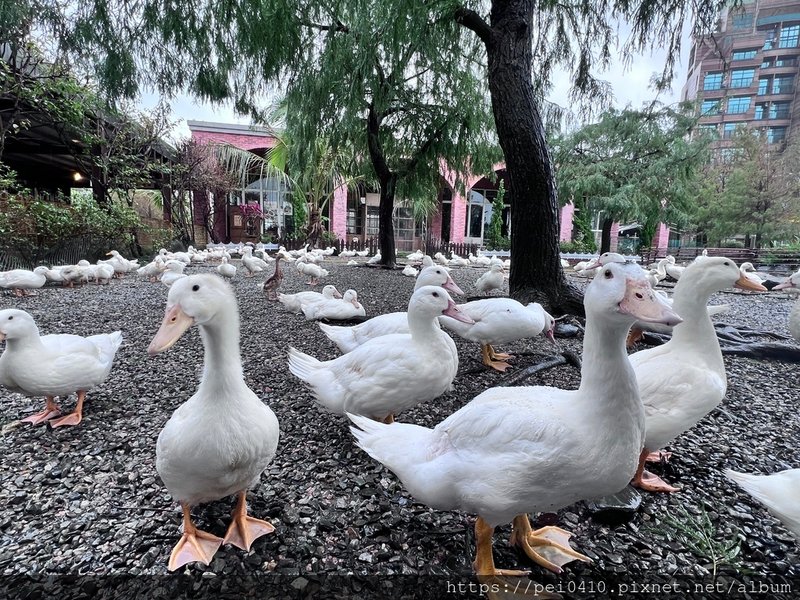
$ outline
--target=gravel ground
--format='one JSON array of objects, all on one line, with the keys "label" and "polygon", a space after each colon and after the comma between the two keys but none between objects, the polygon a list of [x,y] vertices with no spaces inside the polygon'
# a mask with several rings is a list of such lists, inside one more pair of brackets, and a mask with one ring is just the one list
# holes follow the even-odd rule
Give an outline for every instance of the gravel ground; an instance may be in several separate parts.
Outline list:
[{"label": "gravel ground", "polygon": [[[167,288],[130,277],[106,285],[72,289],[46,288],[33,298],[0,297],[0,308],[20,307],[33,315],[43,333],[66,332],[87,335],[121,329],[125,338],[108,381],[89,394],[83,423],[75,428],[52,429],[18,424],[17,420],[41,409],[40,402],[3,391],[1,451],[3,456],[0,528],[0,593],[6,597],[144,597],[405,598],[477,597],[484,594],[471,576],[472,516],[456,512],[437,512],[415,502],[394,476],[356,447],[343,419],[321,412],[288,370],[285,355],[289,344],[323,359],[336,357],[336,350],[315,325],[266,301],[259,286],[265,277],[233,281],[242,314],[241,343],[247,384],[276,412],[282,428],[278,455],[249,497],[250,514],[273,522],[277,531],[256,541],[250,553],[223,546],[208,568],[196,563],[172,575],[165,568],[170,550],[179,537],[180,514],[155,472],[155,438],[173,410],[194,393],[202,367],[202,347],[196,327],[168,352],[150,359],[145,351],[163,316]],[[800,581],[797,546],[783,526],[721,474],[725,467],[762,474],[799,466],[797,398],[798,365],[726,357],[729,387],[724,405],[673,444],[672,462],[652,469],[683,489],[673,496],[644,494],[640,508],[628,523],[610,525],[593,519],[583,503],[561,511],[556,522],[574,533],[573,546],[593,559],[593,564],[571,563],[559,577],[533,565],[532,580],[559,588],[565,597],[797,597]],[[404,308],[414,282],[396,272],[350,267],[336,259],[327,261],[331,282],[341,290],[355,288],[369,316]],[[403,420],[431,427],[504,377],[481,368],[478,346],[456,339],[462,362],[453,392],[401,415]],[[757,295],[728,293],[711,300],[733,304],[723,321],[787,334],[786,321],[793,300],[780,293]],[[232,498],[194,508],[197,526],[223,536],[233,504]],[[720,545],[739,544],[740,556],[712,567],[711,550],[691,544],[680,530],[710,534]],[[554,351],[543,338],[502,347],[517,355],[516,368],[532,365]],[[499,568],[528,568],[528,560],[507,545],[509,526],[495,532],[495,560]],[[577,388],[580,374],[573,367],[563,366],[533,375],[526,383]],[[453,269],[454,280],[471,296],[481,269]],[[286,269],[283,292],[308,289],[294,269]],[[581,337],[558,341],[563,348],[580,351]],[[192,266],[187,273],[210,270]],[[70,410],[75,396],[63,403]]]}]

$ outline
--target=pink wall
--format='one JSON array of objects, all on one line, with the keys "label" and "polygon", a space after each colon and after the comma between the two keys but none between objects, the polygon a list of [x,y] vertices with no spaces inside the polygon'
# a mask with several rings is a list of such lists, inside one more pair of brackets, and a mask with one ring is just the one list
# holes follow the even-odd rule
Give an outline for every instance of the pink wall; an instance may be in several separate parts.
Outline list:
[{"label": "pink wall", "polygon": [[348,192],[347,187],[343,185],[336,188],[331,202],[333,203],[330,214],[332,215],[330,229],[340,239],[346,239],[347,200]]},{"label": "pink wall", "polygon": [[610,252],[616,252],[618,248],[618,242],[620,225],[619,222],[613,222],[610,233]]},{"label": "pink wall", "polygon": [[429,227],[429,232],[430,236],[437,239],[441,239],[442,213],[441,215],[442,207],[441,201],[437,203],[438,209],[436,213],[432,216]]},{"label": "pink wall", "polygon": [[668,226],[664,223],[660,223],[653,240],[652,245],[659,250],[665,250],[668,248],[669,236],[670,231]]},{"label": "pink wall", "polygon": [[559,241],[564,242],[568,242],[572,240],[573,218],[575,208],[574,204],[570,203],[563,206],[560,211],[560,234]]}]

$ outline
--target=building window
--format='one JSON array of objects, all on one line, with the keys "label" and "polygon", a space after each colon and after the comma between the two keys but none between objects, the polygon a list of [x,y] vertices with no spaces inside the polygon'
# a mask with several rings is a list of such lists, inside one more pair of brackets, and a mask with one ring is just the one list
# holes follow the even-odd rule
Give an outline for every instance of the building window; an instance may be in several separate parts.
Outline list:
[{"label": "building window", "polygon": [[704,100],[701,106],[701,116],[705,116],[719,114],[721,105],[719,98],[713,100]]},{"label": "building window", "polygon": [[704,85],[703,90],[708,91],[721,90],[723,76],[722,72],[716,72],[714,73],[707,73],[704,78]]},{"label": "building window", "polygon": [[800,38],[800,25],[794,25],[782,28],[780,35],[778,47],[781,48],[793,48],[798,46],[798,41]]},{"label": "building window", "polygon": [[742,88],[749,87],[752,83],[753,78],[755,74],[755,69],[736,69],[731,71],[730,88]]},{"label": "building window", "polygon": [[786,127],[768,127],[767,130],[767,141],[771,144],[780,142],[784,140],[786,136]]},{"label": "building window", "polygon": [[262,232],[247,233],[249,235],[256,235],[271,230],[277,230],[280,235],[293,226],[292,215],[291,192],[287,183],[283,178],[271,176],[261,177],[262,173],[258,171],[254,173],[255,180],[242,189],[234,190],[230,195],[230,200],[236,205],[249,204],[259,205],[263,214],[263,219],[261,220]]},{"label": "building window", "polygon": [[367,206],[366,225],[366,232],[368,236],[373,236],[378,235],[379,231],[379,207],[373,206]]},{"label": "building window", "polygon": [[755,106],[755,119],[765,119],[767,114],[768,107],[768,103],[757,103]]},{"label": "building window", "polygon": [[362,206],[358,195],[352,194],[348,194],[347,209],[347,234],[356,235],[361,235],[363,232],[363,227]]},{"label": "building window", "polygon": [[756,57],[757,51],[756,49],[749,49],[747,50],[740,50],[732,52],[732,60],[734,61],[754,59]]},{"label": "building window", "polygon": [[399,249],[406,250],[412,250],[414,235],[414,229],[415,225],[413,213],[413,209],[406,207],[394,207],[393,223],[395,231],[395,237]]},{"label": "building window", "polygon": [[735,14],[732,18],[732,23],[733,29],[739,30],[748,29],[752,28],[753,18],[753,13],[741,13],[739,14]]},{"label": "building window", "polygon": [[717,125],[709,124],[702,124],[697,127],[697,133],[700,135],[704,135],[708,136],[717,137],[718,129]]},{"label": "building window", "polygon": [[482,239],[490,224],[493,210],[492,203],[497,197],[497,190],[477,189],[473,188],[468,194],[469,200],[465,236],[472,238],[478,238]]},{"label": "building window", "polygon": [[723,127],[723,139],[727,140],[732,138],[735,134],[736,130],[744,126],[744,123],[725,123]]},{"label": "building window", "polygon": [[760,78],[759,80],[758,95],[764,95],[768,94],[768,90],[771,82],[771,78]]},{"label": "building window", "polygon": [[743,97],[733,97],[728,99],[727,112],[729,114],[741,114],[745,113],[749,110],[750,104],[750,96],[745,96]]},{"label": "building window", "polygon": [[797,65],[797,56],[780,56],[775,59],[775,67],[792,67]]},{"label": "building window", "polygon": [[788,119],[789,117],[790,102],[786,101],[781,102],[775,102],[771,103],[769,110],[769,119]]},{"label": "building window", "polygon": [[793,87],[794,75],[782,75],[780,76],[776,75],[773,80],[772,93],[775,94],[789,94],[793,92]]},{"label": "building window", "polygon": [[773,56],[768,58],[764,58],[761,64],[761,69],[770,68],[774,66],[774,60]]}]

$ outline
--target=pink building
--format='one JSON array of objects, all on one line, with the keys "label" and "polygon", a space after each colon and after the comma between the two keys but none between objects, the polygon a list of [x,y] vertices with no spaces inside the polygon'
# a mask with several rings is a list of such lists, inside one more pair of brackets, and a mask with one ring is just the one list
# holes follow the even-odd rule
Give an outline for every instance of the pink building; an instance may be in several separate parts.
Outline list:
[{"label": "pink building", "polygon": [[[493,203],[497,197],[500,183],[505,177],[504,164],[495,165],[495,181],[480,175],[469,176],[462,186],[458,185],[457,174],[443,163],[436,212],[423,223],[415,222],[412,210],[401,201],[396,201],[394,221],[397,249],[409,251],[421,247],[427,238],[456,243],[483,244],[492,217]],[[277,239],[295,230],[289,187],[282,179],[254,172],[247,185],[229,195],[225,233],[226,241],[259,240],[263,234],[271,234]],[[328,229],[339,238],[349,242],[357,240],[365,241],[378,236],[378,216],[379,194],[367,189],[350,190],[340,186],[324,210]],[[274,131],[264,127],[196,121],[187,121],[194,140],[200,143],[227,143],[263,156],[266,151],[275,146],[277,139]],[[572,223],[575,207],[569,203],[560,210],[561,227],[560,241],[572,240]],[[260,231],[254,231],[240,207],[246,204],[258,204],[265,216]],[[510,195],[506,186],[502,219],[502,236],[510,236],[511,219]],[[659,248],[666,248],[670,230],[663,224],[655,238]],[[612,251],[617,249],[619,225],[615,224],[612,233]],[[459,191],[462,187],[467,191],[463,194]]]}]

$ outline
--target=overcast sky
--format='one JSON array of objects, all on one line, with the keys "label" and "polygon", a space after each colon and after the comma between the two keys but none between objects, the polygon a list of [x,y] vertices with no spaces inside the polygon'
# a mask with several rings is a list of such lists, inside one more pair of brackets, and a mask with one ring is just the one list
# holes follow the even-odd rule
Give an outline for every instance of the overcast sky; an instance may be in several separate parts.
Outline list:
[{"label": "overcast sky", "polygon": [[[636,56],[626,68],[621,61],[615,61],[607,71],[598,74],[600,78],[609,82],[614,98],[614,106],[621,108],[629,105],[637,109],[654,99],[655,92],[649,87],[651,78],[654,73],[661,73],[667,55],[663,50]],[[189,137],[190,133],[186,123],[187,119],[243,124],[249,124],[249,118],[236,116],[229,105],[213,106],[209,104],[196,102],[191,96],[179,95],[171,102],[173,119],[179,122],[173,132],[173,138]],[[685,30],[681,51],[681,57],[676,68],[676,75],[670,92],[662,92],[659,98],[665,104],[677,102],[686,76],[688,54],[690,46],[689,32]],[[569,106],[568,94],[570,87],[570,76],[562,71],[554,77],[553,90],[549,99],[562,106]],[[144,96],[141,103],[143,107],[149,108],[157,103],[157,97],[151,94]]]}]

